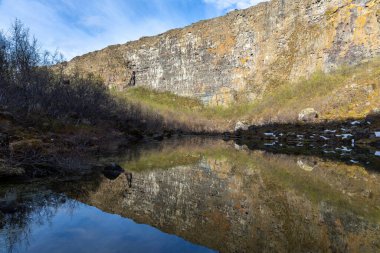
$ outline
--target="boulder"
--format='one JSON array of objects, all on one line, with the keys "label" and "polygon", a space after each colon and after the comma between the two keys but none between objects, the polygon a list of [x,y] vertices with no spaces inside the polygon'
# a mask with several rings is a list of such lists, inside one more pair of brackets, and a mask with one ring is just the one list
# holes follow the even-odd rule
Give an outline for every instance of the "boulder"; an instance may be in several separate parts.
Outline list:
[{"label": "boulder", "polygon": [[238,121],[235,126],[235,131],[247,131],[249,129],[249,125],[246,123],[239,121]]},{"label": "boulder", "polygon": [[124,169],[120,166],[114,163],[109,166],[106,166],[103,170],[103,175],[107,178],[111,180],[114,180],[118,178],[121,173],[124,173]]},{"label": "boulder", "polygon": [[298,118],[299,121],[308,122],[312,122],[318,119],[319,115],[317,111],[313,108],[307,108],[305,109],[304,109],[299,113]]},{"label": "boulder", "polygon": [[297,164],[299,167],[305,171],[310,172],[314,170],[314,166],[310,165],[306,162],[300,159],[298,159]]}]

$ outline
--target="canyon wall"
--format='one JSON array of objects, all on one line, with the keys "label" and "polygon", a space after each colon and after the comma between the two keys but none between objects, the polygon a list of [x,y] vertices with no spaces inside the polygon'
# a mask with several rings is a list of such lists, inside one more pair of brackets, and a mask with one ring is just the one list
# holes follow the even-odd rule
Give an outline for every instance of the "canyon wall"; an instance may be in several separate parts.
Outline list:
[{"label": "canyon wall", "polygon": [[130,86],[143,86],[163,91],[169,91],[182,96],[194,97],[211,104],[228,104],[235,100],[237,96],[244,95],[251,99],[259,97],[270,87],[285,81],[294,81],[302,77],[306,77],[317,70],[330,71],[342,65],[358,63],[365,59],[375,57],[380,54],[380,0],[272,0],[244,10],[234,11],[222,17],[199,22],[182,29],[177,29],[152,37],[147,37],[121,45],[116,45],[78,57],[65,64],[67,73],[76,69],[83,72],[100,75],[109,86],[124,89]]}]

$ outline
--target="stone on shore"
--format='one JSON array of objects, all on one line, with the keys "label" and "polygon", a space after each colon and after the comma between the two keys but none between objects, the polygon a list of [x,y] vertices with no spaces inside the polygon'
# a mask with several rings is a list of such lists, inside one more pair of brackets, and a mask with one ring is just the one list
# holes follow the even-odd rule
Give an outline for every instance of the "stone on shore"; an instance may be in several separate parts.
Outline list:
[{"label": "stone on shore", "polygon": [[299,113],[298,118],[299,121],[308,122],[312,122],[317,120],[319,116],[318,112],[313,108],[306,108]]}]

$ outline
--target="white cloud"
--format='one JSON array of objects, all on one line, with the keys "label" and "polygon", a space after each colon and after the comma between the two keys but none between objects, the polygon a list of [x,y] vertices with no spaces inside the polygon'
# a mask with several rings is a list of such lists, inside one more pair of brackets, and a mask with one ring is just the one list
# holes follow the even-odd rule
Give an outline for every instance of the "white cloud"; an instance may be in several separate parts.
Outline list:
[{"label": "white cloud", "polygon": [[263,2],[263,0],[204,0],[205,3],[215,5],[217,9],[223,11],[235,9],[242,9],[247,8],[251,6],[255,5],[261,2]]},{"label": "white cloud", "polygon": [[237,8],[245,8],[260,2],[259,0],[152,0],[63,0],[0,0],[0,30],[7,30],[16,18],[20,19],[31,31],[36,37],[43,48],[53,51],[57,49],[63,53],[67,59],[85,53],[103,48],[109,45],[122,43],[142,37],[158,34],[175,27],[182,27],[198,20],[212,17],[223,14],[227,11]]},{"label": "white cloud", "polygon": [[[138,1],[106,0],[91,1],[81,0],[55,0],[55,2],[42,0],[0,0],[0,30],[6,31],[16,18],[20,19],[38,39],[42,47],[52,51],[59,50],[68,59],[84,53],[100,49],[113,44],[124,43],[128,41],[137,39],[143,36],[155,35],[177,26],[186,24],[185,20],[173,14],[160,13],[136,12],[130,5],[138,3]],[[154,6],[155,9],[164,8],[160,6]],[[156,5],[161,4],[161,2],[157,2]]]}]

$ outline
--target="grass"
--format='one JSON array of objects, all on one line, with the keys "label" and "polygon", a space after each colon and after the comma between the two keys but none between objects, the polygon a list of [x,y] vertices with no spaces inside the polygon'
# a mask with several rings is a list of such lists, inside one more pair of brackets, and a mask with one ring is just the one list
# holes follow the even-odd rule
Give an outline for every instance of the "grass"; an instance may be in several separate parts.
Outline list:
[{"label": "grass", "polygon": [[198,99],[183,97],[175,95],[169,92],[161,92],[141,87],[133,87],[135,88],[130,88],[124,92],[112,91],[113,95],[121,99],[125,99],[130,103],[140,105],[143,110],[149,112],[148,114],[156,113],[163,117],[163,119],[172,125],[182,126],[182,130],[186,126],[189,130],[196,131],[208,131],[221,130],[225,127],[222,124],[224,119],[218,118],[220,119],[214,118],[211,121],[204,112],[208,111],[207,106],[202,104]]},{"label": "grass", "polygon": [[[322,119],[343,119],[348,117],[357,118],[365,117],[370,112],[372,108],[380,106],[380,96],[379,92],[380,80],[380,60],[376,59],[353,67],[343,67],[329,74],[319,71],[310,76],[308,79],[304,78],[294,83],[285,83],[273,88],[269,87],[265,94],[262,98],[250,103],[237,104],[228,108],[212,108],[208,109],[209,113],[223,118],[236,119],[234,120],[242,119],[254,123],[291,122],[296,121],[299,112],[304,108],[313,107],[321,113]],[[369,89],[374,89],[370,94],[366,91]],[[366,105],[367,102],[371,103]]]},{"label": "grass", "polygon": [[308,78],[303,78],[296,82],[279,82],[275,85],[269,85],[263,97],[252,102],[239,102],[227,107],[214,107],[204,105],[196,99],[177,96],[169,92],[161,92],[139,87],[131,88],[124,92],[118,92],[114,91],[114,95],[140,105],[148,110],[156,112],[168,120],[174,120],[188,125],[192,130],[222,130],[231,129],[237,121],[246,121],[253,124],[261,124],[279,122],[295,122],[300,111],[311,106],[321,113],[321,119],[333,120],[349,118],[363,118],[375,108],[380,108],[380,59],[374,59],[355,66],[346,66],[327,74],[320,71],[313,74]]},{"label": "grass", "polygon": [[128,90],[125,95],[129,98],[128,99],[135,102],[139,102],[152,107],[161,110],[167,110],[178,109],[178,106],[180,106],[181,110],[189,112],[193,110],[198,110],[203,107],[202,103],[196,99],[174,95],[173,93],[167,92],[161,92],[150,90],[146,88],[142,87],[136,87]]}]

